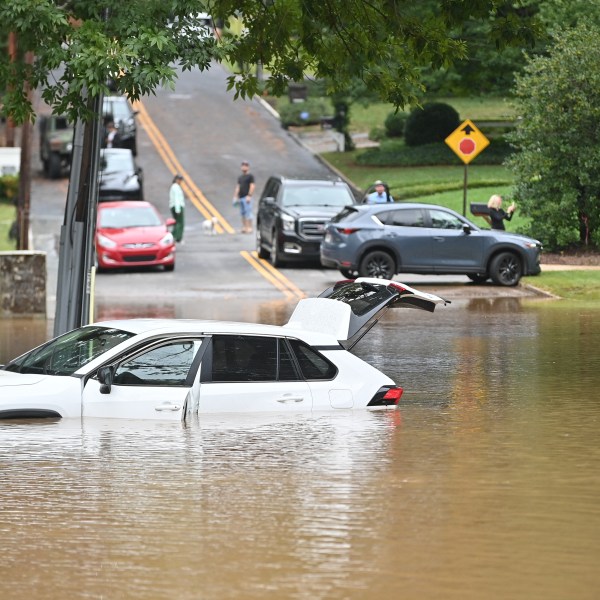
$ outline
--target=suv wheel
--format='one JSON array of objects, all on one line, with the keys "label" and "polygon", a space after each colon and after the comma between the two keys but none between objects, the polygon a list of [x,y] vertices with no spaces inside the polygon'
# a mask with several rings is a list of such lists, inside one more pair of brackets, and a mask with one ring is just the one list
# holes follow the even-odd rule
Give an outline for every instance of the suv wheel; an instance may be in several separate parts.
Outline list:
[{"label": "suv wheel", "polygon": [[60,155],[56,152],[52,152],[49,156],[48,163],[48,167],[47,171],[50,178],[55,179],[59,178],[61,176],[62,168],[62,163]]},{"label": "suv wheel", "polygon": [[270,262],[274,268],[281,267],[284,265],[284,261],[280,257],[277,247],[277,231],[274,229],[272,233],[271,244],[270,258]]},{"label": "suv wheel", "polygon": [[349,279],[355,279],[359,276],[358,275],[357,271],[349,269],[344,268],[340,268],[339,270],[341,274],[345,277]]},{"label": "suv wheel", "polygon": [[260,230],[260,223],[257,222],[256,229],[256,251],[259,258],[264,259],[268,258],[268,254],[265,250],[262,244],[262,238]]},{"label": "suv wheel", "polygon": [[475,273],[477,274],[470,273],[472,274],[467,274],[468,278],[476,284],[480,284],[483,283],[489,279],[489,277],[487,274]]},{"label": "suv wheel", "polygon": [[370,277],[386,279],[391,279],[395,273],[395,263],[393,258],[388,252],[376,250],[366,254],[360,263],[359,274],[363,277]]},{"label": "suv wheel", "polygon": [[497,285],[508,286],[513,286],[517,285],[522,275],[522,267],[521,262],[517,256],[511,252],[501,252],[492,259],[490,266],[490,274],[492,279]]}]

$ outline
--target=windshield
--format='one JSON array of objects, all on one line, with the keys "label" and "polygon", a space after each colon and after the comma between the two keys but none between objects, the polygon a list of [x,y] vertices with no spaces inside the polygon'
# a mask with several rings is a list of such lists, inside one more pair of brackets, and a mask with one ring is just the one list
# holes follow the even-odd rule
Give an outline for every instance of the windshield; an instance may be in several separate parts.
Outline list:
[{"label": "windshield", "polygon": [[141,207],[102,208],[100,211],[98,227],[105,229],[115,229],[137,227],[145,227],[160,226],[163,222],[152,208],[147,206]]},{"label": "windshield", "polygon": [[117,329],[93,326],[88,326],[67,333],[19,357],[6,365],[5,370],[26,374],[71,375],[92,360],[133,336],[133,333]]},{"label": "windshield", "polygon": [[282,204],[285,207],[298,206],[336,206],[341,208],[354,202],[353,198],[349,190],[342,184],[329,186],[317,185],[310,185],[286,188],[283,195]]},{"label": "windshield", "polygon": [[124,152],[103,152],[101,157],[100,166],[101,171],[109,173],[120,172],[126,172],[133,173],[134,169],[132,162],[131,154]]},{"label": "windshield", "polygon": [[125,99],[117,100],[105,99],[104,102],[103,112],[105,116],[112,115],[114,121],[116,122],[126,120],[131,117],[131,110],[126,100]]}]

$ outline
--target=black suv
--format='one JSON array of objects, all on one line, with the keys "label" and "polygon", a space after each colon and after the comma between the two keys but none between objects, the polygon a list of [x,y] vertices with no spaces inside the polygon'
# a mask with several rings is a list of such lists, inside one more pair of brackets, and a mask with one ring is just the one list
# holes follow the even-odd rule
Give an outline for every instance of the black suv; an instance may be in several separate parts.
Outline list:
[{"label": "black suv", "polygon": [[270,254],[270,263],[277,267],[283,266],[287,262],[297,261],[319,260],[320,254],[320,245],[324,235],[326,226],[332,217],[341,211],[345,206],[355,204],[355,199],[348,185],[340,180],[310,180],[290,179],[280,176],[272,176],[268,180],[262,193],[258,205],[256,229],[256,250],[260,258],[267,258]]}]

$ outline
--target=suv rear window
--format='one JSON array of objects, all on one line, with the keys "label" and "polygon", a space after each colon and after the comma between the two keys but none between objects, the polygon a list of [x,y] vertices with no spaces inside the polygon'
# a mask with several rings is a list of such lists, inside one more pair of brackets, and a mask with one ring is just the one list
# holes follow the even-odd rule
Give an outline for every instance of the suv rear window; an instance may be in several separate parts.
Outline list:
[{"label": "suv rear window", "polygon": [[340,212],[331,219],[331,222],[334,223],[339,222],[343,220],[347,222],[355,221],[360,215],[360,211],[353,207],[347,206]]}]

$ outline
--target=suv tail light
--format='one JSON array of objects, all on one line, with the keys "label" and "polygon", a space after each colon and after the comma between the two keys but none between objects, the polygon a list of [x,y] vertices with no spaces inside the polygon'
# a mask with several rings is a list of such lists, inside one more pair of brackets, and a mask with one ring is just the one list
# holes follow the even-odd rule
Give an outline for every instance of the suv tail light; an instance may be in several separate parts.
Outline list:
[{"label": "suv tail light", "polygon": [[337,231],[342,234],[347,235],[349,235],[356,232],[360,230],[360,228],[342,227],[336,227]]},{"label": "suv tail light", "polygon": [[383,386],[376,393],[368,404],[367,407],[386,406],[397,406],[403,393],[403,389],[399,386]]}]

